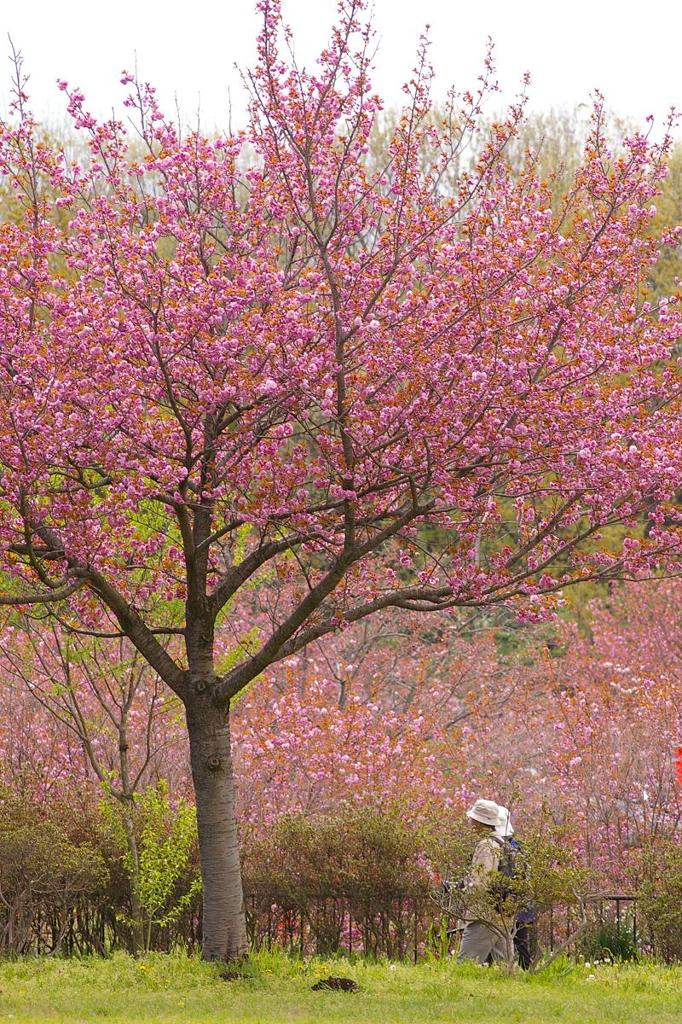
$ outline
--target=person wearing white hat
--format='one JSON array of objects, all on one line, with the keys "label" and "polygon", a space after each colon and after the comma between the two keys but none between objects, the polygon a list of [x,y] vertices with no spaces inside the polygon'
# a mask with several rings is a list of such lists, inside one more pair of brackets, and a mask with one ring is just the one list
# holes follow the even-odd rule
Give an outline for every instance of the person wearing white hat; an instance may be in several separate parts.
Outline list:
[{"label": "person wearing white hat", "polygon": [[498,818],[495,829],[495,834],[502,838],[508,838],[514,835],[514,831],[511,821],[510,813],[508,809],[502,805],[498,805]]},{"label": "person wearing white hat", "polygon": [[[494,801],[479,798],[466,813],[474,829],[482,835],[472,855],[471,867],[465,883],[464,891],[470,895],[471,918],[466,921],[461,938],[458,961],[471,960],[484,965],[489,959],[509,961],[510,946],[507,929],[498,927],[490,918],[495,915],[482,909],[486,903],[486,894],[498,870],[501,853],[501,845],[495,834],[500,820],[500,808]],[[481,898],[476,898],[477,889]]]},{"label": "person wearing white hat", "polygon": [[494,801],[485,799],[478,799],[466,813],[467,817],[476,823],[485,825],[487,830],[491,825],[494,830],[498,827],[500,806]]}]

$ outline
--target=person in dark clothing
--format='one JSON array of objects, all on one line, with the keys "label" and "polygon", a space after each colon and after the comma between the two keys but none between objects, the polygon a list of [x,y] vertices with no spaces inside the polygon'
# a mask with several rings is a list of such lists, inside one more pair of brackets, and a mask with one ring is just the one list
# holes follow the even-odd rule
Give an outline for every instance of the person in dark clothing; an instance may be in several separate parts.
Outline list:
[{"label": "person in dark clothing", "polygon": [[[536,918],[536,913],[532,904],[520,908],[516,916],[515,922],[514,947],[520,965],[523,970],[528,970],[532,964],[531,943],[531,930]],[[522,844],[515,838],[509,811],[506,807],[500,805],[497,825],[495,829],[495,835],[507,843],[517,857],[523,852]]]}]

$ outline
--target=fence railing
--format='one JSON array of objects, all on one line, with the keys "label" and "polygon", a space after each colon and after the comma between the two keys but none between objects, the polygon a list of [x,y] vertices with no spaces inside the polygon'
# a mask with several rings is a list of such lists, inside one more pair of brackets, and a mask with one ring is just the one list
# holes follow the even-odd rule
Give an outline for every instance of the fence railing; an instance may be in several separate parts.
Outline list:
[{"label": "fence railing", "polygon": [[345,896],[330,896],[306,902],[304,907],[281,905],[258,896],[249,895],[246,899],[247,930],[253,949],[271,948],[276,945],[303,955],[328,954],[342,952],[402,959],[411,956],[416,962],[433,926],[433,904],[425,897],[396,895],[378,902],[350,899]]},{"label": "fence railing", "polygon": [[[342,952],[367,956],[384,956],[397,959],[411,958],[415,962],[429,950],[441,949],[443,942],[442,915],[427,896],[399,895],[378,902],[352,899],[346,896],[328,896],[306,902],[305,906],[283,906],[259,894],[246,897],[247,925],[251,947],[257,950],[277,946],[301,955],[325,955]],[[635,896],[624,894],[606,894],[588,900],[590,923],[596,930],[600,924],[610,923],[631,933],[635,944],[641,951],[651,951],[651,942],[638,926]],[[569,906],[556,906],[539,911],[536,927],[536,940],[542,949],[550,953],[569,942],[579,923],[578,910]],[[567,946],[569,952],[576,954],[578,943]]]},{"label": "fence railing", "polygon": [[[444,955],[447,949],[446,930],[449,923],[426,894],[400,893],[369,897],[327,896],[283,903],[263,891],[246,896],[247,929],[251,947],[256,950],[277,947],[301,955],[325,955],[341,953],[417,961],[429,951]],[[69,955],[102,954],[127,945],[123,927],[112,914],[81,899],[74,906],[49,913],[40,910],[19,920],[15,914],[0,916],[0,955],[62,953]],[[636,897],[628,894],[607,894],[594,897],[587,903],[591,928],[606,923],[628,932],[639,952],[656,953],[652,939],[638,921]],[[534,931],[538,946],[550,954],[564,945],[570,955],[579,952],[581,940],[570,941],[581,922],[576,907],[556,906],[540,911]],[[198,900],[171,929],[155,929],[152,948],[163,950],[179,945],[191,949],[200,947],[201,914]]]}]

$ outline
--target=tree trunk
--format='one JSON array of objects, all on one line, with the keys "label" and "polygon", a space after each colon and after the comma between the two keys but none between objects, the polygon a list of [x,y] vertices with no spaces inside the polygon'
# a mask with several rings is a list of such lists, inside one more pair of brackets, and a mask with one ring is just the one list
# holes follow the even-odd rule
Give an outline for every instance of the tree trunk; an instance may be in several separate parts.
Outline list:
[{"label": "tree trunk", "polygon": [[203,934],[202,955],[205,960],[227,961],[245,956],[248,950],[234,794],[234,783],[230,745],[229,710],[216,708],[208,696],[196,694],[187,703],[186,711],[197,813],[198,835],[203,886]]},{"label": "tree trunk", "polygon": [[139,852],[135,828],[132,799],[127,797],[121,801],[123,822],[131,865],[130,877],[131,895],[131,952],[136,956],[144,950],[149,948],[145,945],[143,912],[139,897],[140,880]]}]

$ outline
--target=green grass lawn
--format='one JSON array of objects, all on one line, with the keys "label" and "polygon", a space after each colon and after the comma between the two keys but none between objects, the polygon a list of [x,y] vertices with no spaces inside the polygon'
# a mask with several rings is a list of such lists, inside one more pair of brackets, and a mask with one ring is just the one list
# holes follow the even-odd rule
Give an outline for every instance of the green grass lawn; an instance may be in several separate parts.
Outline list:
[{"label": "green grass lawn", "polygon": [[[557,1024],[594,1024],[613,1021],[619,1024],[679,1024],[682,1019],[682,967],[553,965],[550,971],[532,978],[523,975],[507,976],[501,970],[449,963],[423,963],[416,966],[316,960],[301,962],[273,954],[254,957],[243,980],[227,982],[219,978],[218,969],[182,956],[152,955],[137,961],[121,954],[106,960],[28,960],[0,963],[0,1021],[45,1022],[140,1024],[187,1022],[258,1024],[293,1022],[300,1024],[371,1022],[378,1024],[422,1024],[428,1022],[484,1022],[488,1024]],[[311,992],[312,983],[331,974],[353,977],[359,985],[359,993]]]}]

